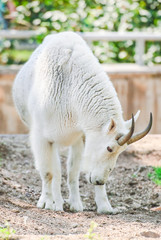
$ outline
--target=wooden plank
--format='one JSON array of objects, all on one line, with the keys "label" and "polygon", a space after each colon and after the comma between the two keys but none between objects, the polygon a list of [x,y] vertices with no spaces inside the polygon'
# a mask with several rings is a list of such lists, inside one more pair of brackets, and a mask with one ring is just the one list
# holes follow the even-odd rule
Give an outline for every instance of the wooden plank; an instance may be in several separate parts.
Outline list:
[{"label": "wooden plank", "polygon": [[0,38],[3,39],[1,38],[12,39],[28,39],[32,37],[36,36],[41,33],[39,32],[41,31],[29,30],[17,30],[12,29],[8,30],[0,30]]},{"label": "wooden plank", "polygon": [[[161,33],[155,32],[148,33],[144,32],[112,32],[102,31],[104,32],[98,31],[100,32],[86,32],[82,33],[78,32],[85,40],[90,41],[106,40],[107,41],[118,41],[135,40],[156,41],[160,41],[161,39]],[[37,35],[41,34],[41,31],[39,30],[19,30],[12,29],[8,30],[0,30],[0,38],[15,39],[27,39]]]}]

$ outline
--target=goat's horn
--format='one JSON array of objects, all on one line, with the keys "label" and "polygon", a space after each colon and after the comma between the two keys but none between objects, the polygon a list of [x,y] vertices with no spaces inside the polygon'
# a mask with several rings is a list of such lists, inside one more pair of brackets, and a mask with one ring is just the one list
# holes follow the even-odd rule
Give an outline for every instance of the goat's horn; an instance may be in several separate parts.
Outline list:
[{"label": "goat's horn", "polygon": [[137,141],[141,139],[146,135],[147,135],[147,134],[150,130],[152,126],[152,113],[150,113],[150,120],[148,125],[147,128],[143,131],[134,135],[131,139],[129,139],[127,143],[128,145]]},{"label": "goat's horn", "polygon": [[124,135],[117,140],[118,144],[121,146],[128,142],[132,135],[134,131],[134,127],[135,123],[134,122],[134,117],[132,113],[132,122],[130,131],[125,135]]}]

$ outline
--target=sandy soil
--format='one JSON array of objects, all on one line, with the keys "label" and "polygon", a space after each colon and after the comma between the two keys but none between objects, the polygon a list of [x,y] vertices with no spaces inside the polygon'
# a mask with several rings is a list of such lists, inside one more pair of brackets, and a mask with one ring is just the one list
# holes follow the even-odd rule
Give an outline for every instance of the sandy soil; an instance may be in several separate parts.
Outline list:
[{"label": "sandy soil", "polygon": [[[117,165],[110,177],[107,184],[107,193],[110,201],[113,207],[117,207],[121,212],[115,215],[100,215],[96,213],[96,207],[94,202],[93,187],[85,181],[85,177],[81,174],[80,181],[80,191],[85,210],[81,213],[71,213],[66,203],[64,207],[65,212],[55,212],[48,210],[41,210],[36,208],[36,203],[40,195],[41,183],[39,176],[34,167],[34,162],[30,149],[27,135],[0,135],[0,227],[5,227],[6,220],[12,228],[16,230],[16,234],[12,239],[34,240],[65,239],[84,239],[92,221],[96,222],[97,226],[94,231],[96,236],[92,239],[124,240],[157,239],[161,239],[161,211],[152,211],[151,208],[161,205],[161,187],[155,185],[148,177],[148,173],[153,171],[152,166],[161,166],[161,135],[150,135],[137,143],[134,144],[125,152],[119,157]],[[66,183],[66,150],[62,154],[63,177],[62,186],[62,193],[65,199],[69,198]]]}]

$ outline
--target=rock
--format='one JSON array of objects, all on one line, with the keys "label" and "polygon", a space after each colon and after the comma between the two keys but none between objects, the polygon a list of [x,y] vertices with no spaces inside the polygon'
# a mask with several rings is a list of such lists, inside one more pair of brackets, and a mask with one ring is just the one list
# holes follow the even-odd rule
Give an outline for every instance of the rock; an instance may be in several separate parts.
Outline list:
[{"label": "rock", "polygon": [[129,183],[129,186],[134,186],[138,184],[139,183],[135,180],[131,180]]},{"label": "rock", "polygon": [[135,191],[131,191],[130,194],[131,196],[136,194],[136,192]]},{"label": "rock", "polygon": [[131,198],[127,198],[123,201],[128,204],[132,204],[133,203],[133,199]]},{"label": "rock", "polygon": [[133,202],[133,209],[137,209],[141,207],[141,205],[140,204],[135,202],[134,204]]},{"label": "rock", "polygon": [[72,225],[72,228],[77,228],[78,226],[78,224],[76,223]]},{"label": "rock", "polygon": [[157,233],[150,231],[146,231],[148,232],[142,232],[141,235],[147,238],[160,238],[160,235]]},{"label": "rock", "polygon": [[12,212],[17,213],[21,212],[17,209],[13,209]]},{"label": "rock", "polygon": [[161,206],[157,207],[156,207],[149,209],[152,211],[161,211]]}]

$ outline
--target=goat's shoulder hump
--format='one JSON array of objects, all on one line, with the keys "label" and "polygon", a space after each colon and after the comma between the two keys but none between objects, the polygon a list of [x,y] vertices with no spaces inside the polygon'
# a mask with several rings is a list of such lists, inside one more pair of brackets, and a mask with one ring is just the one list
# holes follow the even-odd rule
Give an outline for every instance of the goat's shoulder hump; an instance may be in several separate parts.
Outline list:
[{"label": "goat's shoulder hump", "polygon": [[61,47],[74,48],[72,47],[76,44],[82,45],[86,45],[85,41],[83,39],[79,34],[72,32],[61,32],[63,33],[51,34],[45,37],[44,42],[43,40],[43,45],[53,45]]}]

